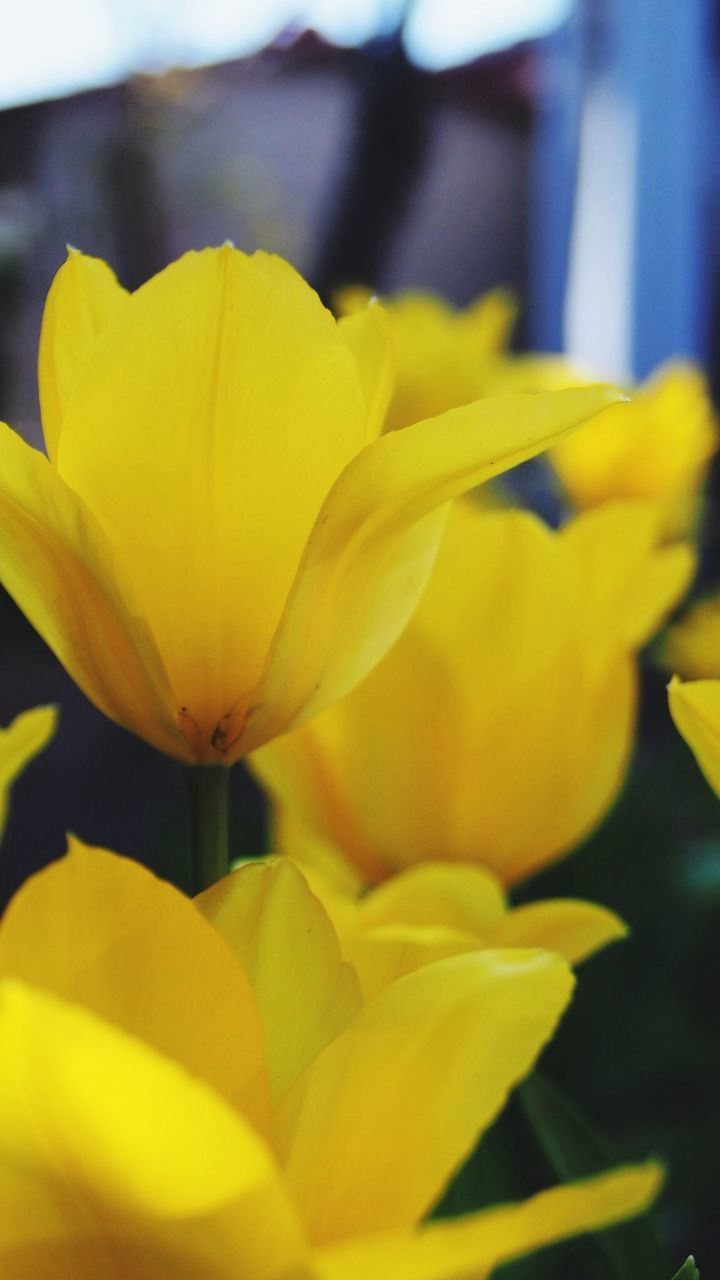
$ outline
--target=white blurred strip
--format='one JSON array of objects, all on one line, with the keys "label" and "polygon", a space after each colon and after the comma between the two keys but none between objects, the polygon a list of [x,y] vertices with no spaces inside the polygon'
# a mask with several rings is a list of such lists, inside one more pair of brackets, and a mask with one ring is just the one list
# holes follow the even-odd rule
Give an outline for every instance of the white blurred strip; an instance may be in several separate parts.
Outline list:
[{"label": "white blurred strip", "polygon": [[[360,44],[395,24],[404,9],[403,0],[0,0],[0,107],[57,96],[121,80],[134,71],[198,65],[254,53],[289,26],[312,27],[340,45]],[[566,17],[574,0],[414,0],[407,29],[408,54],[421,66],[435,69],[467,61],[480,54],[549,30]]]},{"label": "white blurred strip", "polygon": [[632,269],[637,143],[637,121],[630,106],[611,83],[599,80],[587,90],[582,110],[578,182],[571,245],[565,315],[565,348],[569,353],[596,368],[604,377],[625,380],[631,376]]}]

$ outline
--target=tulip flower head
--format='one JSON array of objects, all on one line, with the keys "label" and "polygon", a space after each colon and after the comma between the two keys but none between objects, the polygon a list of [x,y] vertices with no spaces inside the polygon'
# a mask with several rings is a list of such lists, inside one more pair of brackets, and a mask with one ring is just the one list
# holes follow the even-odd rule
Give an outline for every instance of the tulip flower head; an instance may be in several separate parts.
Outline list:
[{"label": "tulip flower head", "polygon": [[[392,981],[433,961],[471,951],[502,947],[541,948],[558,953],[574,966],[627,934],[627,927],[615,913],[594,903],[572,899],[551,899],[511,908],[501,883],[492,872],[476,864],[426,861],[406,869],[368,891],[358,875],[351,884],[345,863],[327,847],[308,847],[306,830],[305,858],[300,867],[333,922],[345,957],[356,971],[365,998],[375,995]],[[287,831],[282,847],[291,848],[299,840]]]},{"label": "tulip flower head", "polygon": [[376,670],[347,699],[309,725],[266,746],[250,761],[282,812],[345,855],[371,884],[417,861],[479,862],[509,885],[572,849],[606,813],[622,784],[634,737],[638,650],[680,596],[691,577],[693,557],[687,545],[658,549],[656,511],[638,503],[610,504],[575,518],[556,534],[530,514],[514,511],[486,514],[466,502],[456,504],[430,585],[408,630]]},{"label": "tulip flower head", "polygon": [[46,305],[38,363],[47,459],[5,427],[0,434],[0,578],[76,681],[101,710],[169,754],[189,763],[227,764],[341,697],[379,659],[407,621],[427,580],[449,498],[547,447],[551,440],[618,399],[618,393],[599,388],[479,402],[377,440],[391,384],[382,313],[377,306],[338,324],[289,264],[265,253],[249,256],[228,247],[187,254],[135,291],[126,294],[105,264],[73,252],[56,277]]},{"label": "tulip flower head", "polygon": [[[393,388],[383,428],[391,431],[473,401],[486,394],[485,380],[506,345],[517,312],[514,303],[507,291],[497,289],[482,296],[464,310],[457,311],[441,297],[425,292],[411,290],[381,300],[387,316],[393,372]],[[337,301],[340,314],[358,314],[366,308],[372,297],[371,290],[353,286],[340,291]]]},{"label": "tulip flower head", "polygon": [[717,429],[705,377],[695,366],[674,362],[660,367],[644,384],[633,390],[630,402],[606,416],[600,429],[592,428],[578,441],[561,442],[548,455],[575,507],[583,509],[617,498],[638,498],[659,503],[664,533],[669,537],[684,537],[693,529],[699,510],[699,495],[710,461],[718,446]]},{"label": "tulip flower head", "polygon": [[4,1210],[0,1220],[0,1270],[4,1280],[74,1280],[83,1275],[129,1280],[393,1280],[483,1280],[497,1265],[547,1243],[610,1224],[644,1210],[657,1192],[662,1172],[651,1162],[542,1192],[527,1202],[419,1225],[453,1172],[503,1105],[509,1089],[530,1070],[568,1000],[573,981],[562,959],[544,951],[491,951],[443,960],[399,979],[366,1004],[321,905],[289,862],[247,866],[193,903],[126,859],[75,845],[70,856],[31,879],[14,899],[0,927],[0,1177]]}]

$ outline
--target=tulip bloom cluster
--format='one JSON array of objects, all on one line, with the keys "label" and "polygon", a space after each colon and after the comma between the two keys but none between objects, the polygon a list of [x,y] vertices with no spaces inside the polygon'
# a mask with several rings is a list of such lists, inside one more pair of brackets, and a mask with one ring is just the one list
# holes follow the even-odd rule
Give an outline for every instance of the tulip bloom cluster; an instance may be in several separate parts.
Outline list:
[{"label": "tulip bloom cluster", "polygon": [[[344,296],[338,321],[285,261],[228,247],[187,255],[129,295],[105,264],[72,251],[49,292],[40,345],[40,396],[47,457],[5,427],[0,434],[0,578],[79,686],[105,714],[189,768],[191,797],[245,755],[272,795],[278,856],[245,864],[226,876],[216,848],[194,901],[128,859],[71,840],[69,853],[24,884],[0,922],[0,1273],[4,1279],[229,1280],[478,1280],[540,1246],[614,1224],[648,1209],[663,1179],[657,1162],[623,1166],[456,1219],[432,1216],[446,1189],[555,1032],[574,988],[573,967],[628,931],[607,907],[568,898],[513,906],[507,888],[573,849],[607,812],[622,784],[635,736],[638,653],[688,588],[695,557],[683,534],[714,439],[702,385],[691,372],[669,373],[631,405],[615,389],[587,384],[562,361],[507,355],[513,304],[499,291],[459,315],[436,300],[412,296],[384,306],[355,291]],[[556,532],[525,510],[485,511],[468,491],[547,448],[579,513]],[[640,420],[667,418],[667,442],[684,395],[697,425],[692,460],[679,450],[637,492],[623,483],[621,436],[642,452]],[[56,731],[54,708],[36,708],[0,734],[0,822],[11,781]],[[223,829],[219,788],[192,816],[200,844]]]}]

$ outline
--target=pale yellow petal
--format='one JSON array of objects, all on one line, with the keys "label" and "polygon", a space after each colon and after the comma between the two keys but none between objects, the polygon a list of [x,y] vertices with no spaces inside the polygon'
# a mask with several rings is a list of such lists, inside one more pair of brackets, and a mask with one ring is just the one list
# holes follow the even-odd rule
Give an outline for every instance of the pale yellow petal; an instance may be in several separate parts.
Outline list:
[{"label": "pale yellow petal", "polygon": [[237,737],[317,511],[338,474],[364,444],[365,406],[355,361],[332,316],[289,264],[261,252],[250,257],[228,246],[186,255],[144,284],[128,301],[121,323],[101,336],[88,371],[68,406],[58,458],[59,472],[84,499],[121,553],[164,660],[187,735],[202,758],[212,761]]},{"label": "pale yellow petal", "polygon": [[256,696],[258,707],[247,731],[246,751],[260,745],[276,732],[302,722],[348,692],[380,658],[410,618],[428,578],[441,531],[437,508],[449,499],[536,454],[565,433],[616,401],[619,394],[603,386],[536,396],[503,397],[478,402],[381,438],[357,455],[331,490],[313,530]]},{"label": "pale yellow petal", "polygon": [[233,950],[254,991],[266,1037],[273,1104],[277,1105],[295,1080],[329,1042],[344,1030],[362,1005],[356,974],[343,960],[338,939],[326,913],[299,870],[287,859],[274,859],[267,862],[249,862],[200,895],[195,902]]},{"label": "pale yellow petal", "polygon": [[720,796],[720,680],[702,680],[683,683],[676,676],[671,682],[668,689],[670,712],[677,728],[690,747],[706,779],[715,792]]},{"label": "pale yellow petal", "polygon": [[155,644],[144,621],[133,604],[133,594],[100,527],[78,497],[63,482],[43,454],[31,448],[4,424],[0,424],[0,580],[83,692],[108,716],[139,734],[163,751],[186,760],[193,759],[189,746],[175,725],[175,706]]},{"label": "pale yellow petal", "polygon": [[0,1269],[4,1280],[30,1280],[41,1275],[58,1280],[76,1280],[81,1274],[117,1280],[235,1280],[239,1272],[259,1280],[279,1280],[302,1261],[304,1251],[298,1226],[284,1198],[270,1153],[249,1125],[206,1085],[151,1048],[81,1008],[8,979],[0,985],[0,1195],[4,1206],[0,1226]]},{"label": "pale yellow petal", "polygon": [[413,1280],[484,1280],[496,1267],[555,1242],[608,1227],[646,1211],[657,1195],[664,1175],[660,1166],[650,1161],[646,1164],[625,1166],[585,1180],[549,1189],[522,1203],[502,1206],[451,1220],[434,1222],[412,1234],[380,1236],[344,1242],[322,1252],[318,1258],[319,1273],[323,1280]]},{"label": "pale yellow petal", "polygon": [[518,907],[508,912],[499,923],[492,935],[491,945],[505,947],[540,947],[559,952],[569,963],[576,964],[611,943],[627,936],[628,926],[612,911],[594,903],[570,899],[558,899],[541,901]]},{"label": "pale yellow petal", "polygon": [[287,1182],[313,1241],[324,1244],[357,1233],[409,1227],[429,1209],[482,1132],[500,1110],[510,1089],[527,1073],[569,999],[573,979],[562,959],[543,952],[485,952],[457,956],[425,967],[393,983],[365,1007],[348,1030],[328,1046],[289,1093],[277,1118],[277,1144],[284,1159]]},{"label": "pale yellow petal", "polygon": [[46,300],[40,340],[38,370],[40,403],[46,447],[51,459],[56,459],[64,415],[72,395],[88,368],[100,334],[118,317],[129,295],[119,284],[112,270],[102,261],[71,249],[65,262],[56,275]]},{"label": "pale yellow petal", "polygon": [[262,1126],[266,1125],[268,1101],[264,1043],[256,1008],[247,980],[225,944],[186,897],[135,862],[73,841],[69,855],[29,879],[11,902],[0,924],[0,976],[14,977],[78,1003],[156,1048],[214,1087]]},{"label": "pale yellow petal", "polygon": [[54,706],[40,706],[19,714],[6,728],[0,729],[0,836],[5,825],[10,787],[15,779],[32,759],[48,744],[56,729],[58,713]]}]

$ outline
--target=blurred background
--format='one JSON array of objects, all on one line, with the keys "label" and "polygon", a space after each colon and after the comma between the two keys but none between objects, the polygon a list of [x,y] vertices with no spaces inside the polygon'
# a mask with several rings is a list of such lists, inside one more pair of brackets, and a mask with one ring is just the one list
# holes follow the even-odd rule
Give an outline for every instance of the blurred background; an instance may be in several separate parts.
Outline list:
[{"label": "blurred background", "polygon": [[[230,240],[246,251],[260,246],[288,257],[329,302],[340,284],[361,281],[384,293],[422,286],[463,305],[493,285],[510,286],[521,302],[517,348],[573,352],[614,380],[642,379],[664,358],[682,353],[704,363],[714,389],[720,377],[718,73],[720,6],[712,0],[414,0],[63,0],[24,0],[4,7],[0,60],[0,415],[37,445],[41,442],[36,383],[37,342],[44,297],[68,243],[107,259],[131,288],[190,247]],[[570,1090],[614,1149],[630,1156],[655,1151],[669,1157],[671,1177],[664,1218],[675,1266],[693,1249],[707,1279],[720,1257],[717,1210],[720,1121],[718,994],[720,979],[720,809],[666,715],[663,672],[647,664],[640,743],[624,794],[607,822],[572,859],[535,878],[519,896],[580,895],[603,901],[630,920],[634,939],[590,964],[563,1033],[546,1062],[554,1080]],[[0,894],[4,900],[29,872],[63,852],[66,829],[166,871],[184,843],[181,778],[175,766],[106,721],[81,696],[6,596],[1,602],[0,723],[45,700],[62,707],[61,733],[16,787],[0,865]],[[264,851],[265,813],[256,787],[239,768],[233,778],[234,847],[239,855]],[[720,582],[719,504],[710,502],[703,529],[701,584]],[[543,1173],[541,1151],[504,1177],[506,1195],[520,1194]],[[511,1112],[495,1136],[494,1186],[520,1117]],[[640,1263],[599,1272],[629,1280],[670,1280]],[[564,1276],[551,1256],[522,1274]],[[478,1202],[486,1173],[477,1168],[468,1202]],[[587,1258],[568,1274],[594,1275]]]}]

